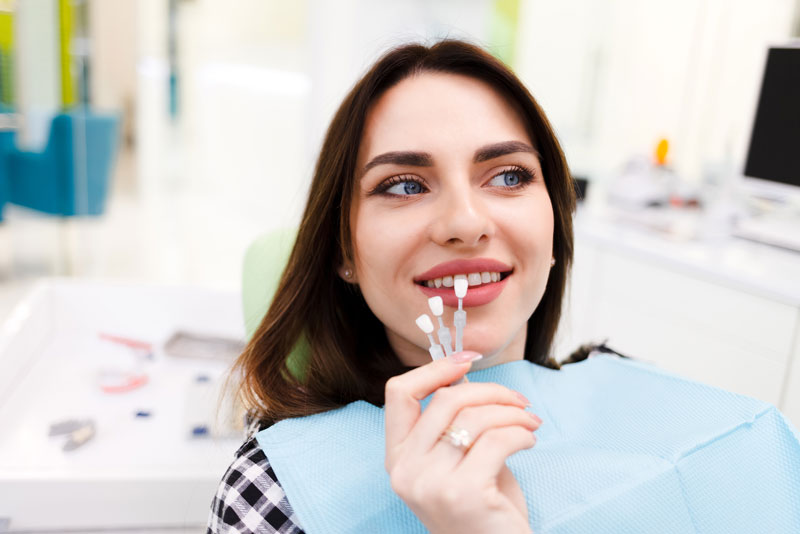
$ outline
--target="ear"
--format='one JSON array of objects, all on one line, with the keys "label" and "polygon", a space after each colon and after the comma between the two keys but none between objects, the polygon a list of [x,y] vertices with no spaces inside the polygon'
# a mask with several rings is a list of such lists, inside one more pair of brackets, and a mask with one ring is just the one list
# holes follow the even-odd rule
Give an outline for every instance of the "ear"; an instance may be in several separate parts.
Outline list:
[{"label": "ear", "polygon": [[337,270],[339,275],[345,282],[354,284],[357,283],[357,278],[354,267],[348,264],[342,264]]}]

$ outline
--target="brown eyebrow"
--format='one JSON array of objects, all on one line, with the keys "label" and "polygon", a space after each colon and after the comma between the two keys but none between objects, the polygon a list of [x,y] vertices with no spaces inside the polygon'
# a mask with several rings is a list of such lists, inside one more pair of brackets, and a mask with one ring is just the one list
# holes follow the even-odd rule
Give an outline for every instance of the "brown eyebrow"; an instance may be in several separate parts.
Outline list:
[{"label": "brown eyebrow", "polygon": [[[362,172],[362,175],[369,171],[373,167],[384,164],[392,164],[425,167],[433,166],[433,158],[431,154],[425,152],[403,151],[395,151],[378,155],[366,164]],[[539,157],[538,151],[533,147],[526,143],[518,141],[508,141],[487,145],[476,150],[473,160],[474,163],[479,163],[505,155],[515,153],[523,152],[532,153]]]},{"label": "brown eyebrow", "polygon": [[477,163],[485,161],[509,154],[523,152],[534,153],[538,159],[540,155],[536,149],[526,143],[518,141],[509,141],[488,145],[481,148],[476,151],[474,157],[474,162]]}]

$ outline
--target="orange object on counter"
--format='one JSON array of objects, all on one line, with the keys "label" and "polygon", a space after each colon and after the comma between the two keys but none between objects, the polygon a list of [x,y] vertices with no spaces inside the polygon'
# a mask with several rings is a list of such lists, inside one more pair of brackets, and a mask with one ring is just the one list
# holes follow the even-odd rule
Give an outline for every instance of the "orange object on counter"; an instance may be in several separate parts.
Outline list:
[{"label": "orange object on counter", "polygon": [[669,148],[669,141],[665,138],[661,138],[656,146],[655,157],[656,165],[663,166],[666,164],[666,159]]}]

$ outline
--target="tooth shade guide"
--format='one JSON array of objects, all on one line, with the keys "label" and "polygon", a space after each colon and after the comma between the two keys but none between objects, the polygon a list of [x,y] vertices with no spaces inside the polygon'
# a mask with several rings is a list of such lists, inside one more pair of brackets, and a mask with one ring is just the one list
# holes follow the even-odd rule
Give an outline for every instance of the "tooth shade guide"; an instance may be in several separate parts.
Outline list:
[{"label": "tooth shade guide", "polygon": [[428,299],[428,304],[433,314],[438,317],[441,317],[443,313],[443,301],[440,296],[436,296]]},{"label": "tooth shade guide", "polygon": [[416,324],[423,332],[427,334],[431,334],[434,330],[434,326],[430,318],[427,314],[421,314],[416,320]]},{"label": "tooth shade guide", "polygon": [[[462,299],[466,296],[468,287],[468,282],[465,276],[464,278],[457,278],[454,283],[455,293],[458,298]],[[458,303],[461,304],[461,302]]]}]

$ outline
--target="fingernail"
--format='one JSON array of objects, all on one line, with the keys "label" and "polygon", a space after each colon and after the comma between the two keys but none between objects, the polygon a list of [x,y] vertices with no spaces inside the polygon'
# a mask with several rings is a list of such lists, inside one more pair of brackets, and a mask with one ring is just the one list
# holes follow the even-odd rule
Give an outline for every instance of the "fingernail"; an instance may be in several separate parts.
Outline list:
[{"label": "fingernail", "polygon": [[529,413],[530,417],[536,422],[539,424],[543,423],[542,422],[541,418],[537,415],[532,413]]},{"label": "fingernail", "polygon": [[527,405],[525,406],[530,406],[531,404],[529,400],[529,399],[519,392],[515,391],[515,395],[523,402]]},{"label": "fingernail", "polygon": [[461,352],[452,354],[450,357],[451,361],[455,363],[463,363],[475,361],[480,360],[483,356],[477,352],[469,351],[463,351]]}]

